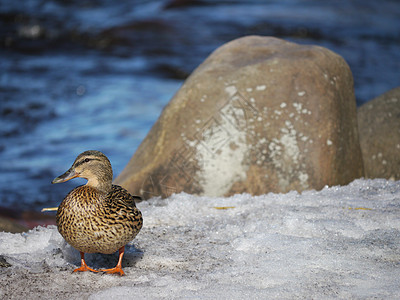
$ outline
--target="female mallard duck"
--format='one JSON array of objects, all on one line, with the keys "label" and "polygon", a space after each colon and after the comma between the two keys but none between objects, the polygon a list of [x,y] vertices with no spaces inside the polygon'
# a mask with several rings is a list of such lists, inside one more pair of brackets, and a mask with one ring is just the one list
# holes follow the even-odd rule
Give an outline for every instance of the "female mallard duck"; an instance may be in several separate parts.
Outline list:
[{"label": "female mallard duck", "polygon": [[[136,208],[135,199],[140,197],[132,195],[120,186],[112,184],[113,174],[110,162],[104,154],[98,151],[91,150],[81,153],[76,159],[71,168],[62,175],[54,179],[51,183],[61,183],[76,177],[84,178],[88,180],[86,184],[75,188],[67,195],[58,208],[56,218],[58,230],[65,240],[81,253],[81,266],[73,271],[88,271],[124,274],[121,264],[124,253],[125,245],[133,239],[141,229],[143,222],[141,212]],[[119,249],[119,259],[116,267],[97,271],[87,266],[84,257],[84,253],[98,253],[111,254]]]}]

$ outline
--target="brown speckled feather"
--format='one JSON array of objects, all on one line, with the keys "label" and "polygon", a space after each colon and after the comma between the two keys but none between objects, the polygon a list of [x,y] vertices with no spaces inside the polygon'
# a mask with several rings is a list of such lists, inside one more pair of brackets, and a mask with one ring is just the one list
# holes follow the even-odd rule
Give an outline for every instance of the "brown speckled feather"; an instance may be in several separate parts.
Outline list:
[{"label": "brown speckled feather", "polygon": [[56,220],[59,232],[69,244],[81,252],[90,253],[95,252],[109,254],[114,252],[125,245],[133,239],[141,229],[143,222],[141,212],[136,208],[135,201],[135,197],[123,188],[117,185],[112,185],[112,189],[108,194],[102,193],[96,189],[87,185],[83,185],[76,188],[67,195],[60,205],[57,212]]}]

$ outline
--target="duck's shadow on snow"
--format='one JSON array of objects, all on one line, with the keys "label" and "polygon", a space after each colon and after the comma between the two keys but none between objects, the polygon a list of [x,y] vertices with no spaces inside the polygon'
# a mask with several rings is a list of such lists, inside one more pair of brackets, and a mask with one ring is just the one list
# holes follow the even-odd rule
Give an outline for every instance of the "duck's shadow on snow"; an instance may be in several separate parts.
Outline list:
[{"label": "duck's shadow on snow", "polygon": [[[119,256],[119,252],[117,251],[112,254],[90,253],[85,253],[85,260],[88,266],[97,269],[103,269],[112,268],[116,266],[118,261]],[[131,267],[135,265],[137,261],[143,258],[144,252],[133,245],[127,244],[125,248],[124,254],[122,262],[122,267]],[[75,249],[71,246],[65,243],[61,250],[63,258],[68,263],[74,266],[79,267],[81,264],[80,255],[79,251]]]}]

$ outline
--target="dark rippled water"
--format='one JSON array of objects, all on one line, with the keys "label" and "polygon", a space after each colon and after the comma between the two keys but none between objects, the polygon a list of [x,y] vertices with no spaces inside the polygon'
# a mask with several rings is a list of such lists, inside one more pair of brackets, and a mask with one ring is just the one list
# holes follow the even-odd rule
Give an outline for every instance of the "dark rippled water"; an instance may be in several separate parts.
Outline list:
[{"label": "dark rippled water", "polygon": [[277,1],[224,1],[186,0],[166,1],[56,0],[1,0],[0,5],[0,162],[0,206],[38,210],[43,207],[57,205],[69,189],[78,184],[79,180],[61,185],[50,185],[51,180],[66,170],[80,152],[89,149],[97,149],[106,153],[112,162],[116,175],[122,170],[165,106],[190,72],[216,48],[226,42],[245,35],[271,35],[300,43],[321,45],[338,53],[346,59],[353,72],[358,105],[400,85],[400,3],[395,0],[370,1],[366,0],[318,1],[295,0]]}]

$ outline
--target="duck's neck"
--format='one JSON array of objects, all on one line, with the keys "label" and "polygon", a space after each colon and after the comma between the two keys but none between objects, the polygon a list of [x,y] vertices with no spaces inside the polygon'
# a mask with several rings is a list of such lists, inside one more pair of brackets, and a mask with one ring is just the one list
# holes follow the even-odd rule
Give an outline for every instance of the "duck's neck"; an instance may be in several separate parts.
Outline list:
[{"label": "duck's neck", "polygon": [[108,180],[104,181],[105,180],[100,180],[97,178],[90,178],[86,184],[86,185],[94,188],[100,191],[101,192],[106,194],[111,191],[112,187],[112,181]]}]

